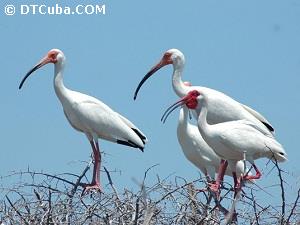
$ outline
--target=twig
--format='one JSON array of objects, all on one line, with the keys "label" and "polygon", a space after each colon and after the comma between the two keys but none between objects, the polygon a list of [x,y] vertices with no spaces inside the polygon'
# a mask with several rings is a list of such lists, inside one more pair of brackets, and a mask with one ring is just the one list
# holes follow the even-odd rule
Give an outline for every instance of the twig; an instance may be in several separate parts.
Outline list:
[{"label": "twig", "polygon": [[91,165],[93,161],[91,158],[91,160],[87,165],[81,174],[76,181],[76,183],[75,183],[73,188],[70,193],[70,197],[72,198],[76,192],[78,187],[80,186],[81,182],[82,179],[90,168]]},{"label": "twig", "polygon": [[[115,203],[117,208],[121,213],[122,215],[123,213],[123,211],[121,207],[120,208],[121,203],[118,193],[113,183],[109,172],[106,168],[105,166],[104,169],[107,175],[109,182],[109,183],[113,190],[116,197],[116,199]],[[120,219],[121,219],[122,225],[124,222],[122,216]]]},{"label": "twig", "polygon": [[253,202],[253,207],[255,216],[256,224],[257,225],[259,225],[259,217],[257,213],[256,203],[255,198],[253,194],[253,190],[251,188],[251,194]]},{"label": "twig", "polygon": [[285,209],[285,204],[286,206],[285,200],[285,196],[284,187],[283,183],[284,183],[282,175],[282,171],[279,167],[277,160],[274,156],[273,159],[274,157],[274,161],[273,161],[278,171],[278,175],[280,180],[281,198],[282,198],[281,215],[281,220],[280,224],[283,225],[284,225]]},{"label": "twig", "polygon": [[36,185],[38,184],[27,184],[23,186],[33,187],[40,188],[50,189],[55,192],[64,194],[65,195],[69,196],[69,194],[62,191],[56,188],[52,188],[54,187],[47,186],[40,184]]},{"label": "twig", "polygon": [[11,206],[20,217],[22,221],[25,221],[23,222],[27,225],[29,225],[29,224],[19,211],[17,209],[11,201],[7,195],[6,194],[6,198]]},{"label": "twig", "polygon": [[109,172],[106,168],[105,166],[104,169],[107,175],[109,182],[109,183],[113,190],[115,194],[118,201],[120,201],[120,199],[117,191],[113,183]]},{"label": "twig", "polygon": [[135,212],[134,225],[138,225],[139,211],[139,199],[141,198],[137,198],[135,206],[137,206],[135,208]]},{"label": "twig", "polygon": [[299,200],[300,196],[300,189],[299,187],[297,194],[297,196],[292,208],[290,213],[286,221],[286,224],[290,224],[290,220],[292,216],[293,216]]},{"label": "twig", "polygon": [[155,205],[159,203],[165,199],[165,198],[179,190],[182,189],[187,186],[200,180],[201,179],[197,179],[197,180],[192,181],[178,187],[164,195],[164,196],[155,202]]},{"label": "twig", "polygon": [[150,167],[144,172],[144,176],[142,184],[144,185],[148,172],[153,168],[159,165],[160,164],[156,164]]},{"label": "twig", "polygon": [[152,208],[153,207],[147,207],[144,219],[143,225],[149,225],[154,214],[154,212]]},{"label": "twig", "polygon": [[53,175],[41,172],[36,172],[26,171],[28,172],[23,172],[19,173],[22,175],[23,174],[28,174],[32,176],[33,179],[35,175],[41,175],[52,178],[56,179],[69,184],[71,185],[75,185],[74,183],[68,180],[57,176],[58,175]]},{"label": "twig", "polygon": [[52,209],[52,203],[51,205],[52,199],[51,200],[52,195],[51,190],[49,187],[48,198],[48,208],[49,206],[48,210],[47,223],[47,225],[49,225],[51,221],[51,217],[52,211],[51,213]]}]

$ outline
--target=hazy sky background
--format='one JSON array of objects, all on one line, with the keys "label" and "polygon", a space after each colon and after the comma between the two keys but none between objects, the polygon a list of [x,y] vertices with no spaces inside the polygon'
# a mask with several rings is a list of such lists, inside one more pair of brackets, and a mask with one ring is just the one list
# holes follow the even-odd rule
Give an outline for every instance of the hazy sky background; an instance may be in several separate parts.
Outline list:
[{"label": "hazy sky background", "polygon": [[[240,1],[236,0],[222,1],[211,0],[203,1],[137,1],[99,1],[87,0],[84,4],[106,4],[106,15],[73,15],[69,16],[29,15],[6,16],[3,10],[8,1],[1,1],[1,17],[0,21],[1,47],[0,61],[1,65],[1,130],[0,175],[4,176],[14,170],[26,170],[28,166],[33,170],[54,173],[72,172],[80,173],[85,166],[77,161],[88,161],[92,150],[84,134],[75,131],[68,123],[53,89],[53,65],[48,65],[38,71],[28,79],[22,90],[18,90],[19,83],[28,70],[34,66],[51,48],[59,48],[64,52],[67,58],[64,80],[67,87],[96,97],[131,120],[148,136],[149,140],[144,153],[127,147],[100,140],[100,148],[105,151],[104,164],[109,170],[121,170],[122,174],[112,173],[113,178],[118,188],[137,188],[132,178],[141,180],[146,169],[155,164],[160,164],[150,172],[148,183],[154,182],[156,174],[165,177],[172,173],[190,180],[196,179],[199,175],[198,169],[186,160],[177,141],[176,132],[178,110],[170,117],[165,125],[160,122],[160,118],[165,108],[178,99],[171,87],[172,66],[168,66],[158,72],[143,86],[136,101],[133,101],[133,93],[140,80],[161,57],[165,51],[171,48],[178,48],[185,54],[186,62],[183,79],[191,81],[195,85],[205,86],[219,90],[261,112],[276,127],[276,137],[284,146],[288,154],[289,161],[281,166],[290,174],[286,176],[292,184],[296,178],[295,186],[287,192],[291,198],[299,184],[300,169],[299,164],[300,152],[298,142],[300,135],[299,117],[300,113],[299,97],[300,75],[300,0],[292,0]],[[271,177],[265,172],[263,178],[256,183],[262,187],[278,183],[278,179],[273,172]],[[59,1],[62,6],[75,6],[84,1]],[[31,3],[53,5],[53,1],[23,1],[22,4]],[[263,171],[270,171],[272,166],[265,167],[266,159],[262,159],[258,162]],[[271,201],[279,197],[275,195],[263,195]],[[103,183],[107,184],[106,176],[102,173]],[[15,181],[4,179],[9,183]]]}]

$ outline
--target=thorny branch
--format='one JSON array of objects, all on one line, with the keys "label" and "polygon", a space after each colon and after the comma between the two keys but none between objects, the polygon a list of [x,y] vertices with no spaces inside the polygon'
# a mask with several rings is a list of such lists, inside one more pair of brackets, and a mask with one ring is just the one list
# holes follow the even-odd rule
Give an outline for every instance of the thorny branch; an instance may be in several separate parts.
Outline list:
[{"label": "thorny branch", "polygon": [[278,173],[278,175],[280,183],[281,196],[282,200],[281,213],[281,220],[280,224],[283,225],[284,225],[285,211],[286,205],[285,194],[284,183],[282,175],[282,171],[278,164],[277,160],[274,156],[273,159],[274,159],[273,161],[277,169]]},{"label": "thorny branch", "polygon": [[201,224],[205,225],[226,224],[266,224],[273,224],[296,225],[300,220],[299,200],[300,196],[300,187],[297,188],[297,195],[292,203],[288,203],[285,194],[285,179],[279,166],[274,162],[278,172],[282,204],[278,207],[259,202],[256,196],[260,190],[257,185],[246,185],[240,197],[234,198],[232,188],[224,181],[220,201],[210,192],[199,191],[195,186],[203,187],[206,183],[206,179],[202,177],[191,181],[171,175],[162,179],[157,174],[157,179],[150,184],[148,172],[157,165],[152,166],[144,172],[141,182],[136,182],[139,186],[139,190],[135,191],[126,189],[118,190],[113,181],[113,176],[106,167],[104,170],[108,179],[108,184],[105,189],[105,193],[93,193],[85,196],[81,196],[82,187],[80,185],[91,165],[91,160],[79,175],[67,173],[55,175],[39,172],[29,171],[14,173],[1,179],[17,178],[21,181],[11,187],[0,188],[3,198],[0,198],[0,224],[26,224],[30,225],[41,224],[70,224],[74,225],[81,224],[103,224],[112,225],[127,224],[131,225],[174,224]]}]

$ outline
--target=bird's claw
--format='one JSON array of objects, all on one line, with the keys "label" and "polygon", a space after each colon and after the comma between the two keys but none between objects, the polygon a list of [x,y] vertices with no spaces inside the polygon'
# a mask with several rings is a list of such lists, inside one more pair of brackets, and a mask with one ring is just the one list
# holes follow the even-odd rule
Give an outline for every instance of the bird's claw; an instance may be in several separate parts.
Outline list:
[{"label": "bird's claw", "polygon": [[97,192],[101,193],[103,192],[101,187],[100,184],[97,183],[93,184],[94,183],[88,184],[82,183],[79,185],[83,187],[83,190],[81,196],[83,196],[87,194],[92,191],[97,193]]},{"label": "bird's claw", "polygon": [[211,191],[216,192],[218,192],[220,188],[219,184],[215,183],[209,183],[208,185]]},{"label": "bird's claw", "polygon": [[[215,192],[219,191],[215,189],[217,189],[217,184],[215,184],[215,181],[212,181],[207,183],[207,187],[206,188],[202,188],[194,189],[198,192],[206,192],[213,191],[211,192]],[[215,187],[212,187],[213,186]]]},{"label": "bird's claw", "polygon": [[216,194],[217,198],[219,198],[220,194],[220,184],[216,183],[209,183],[208,186],[209,190],[214,193]]},{"label": "bird's claw", "polygon": [[244,180],[251,180],[253,176],[247,175],[246,175],[241,178]]},{"label": "bird's claw", "polygon": [[206,188],[198,188],[194,190],[199,193],[208,191],[208,189]]}]

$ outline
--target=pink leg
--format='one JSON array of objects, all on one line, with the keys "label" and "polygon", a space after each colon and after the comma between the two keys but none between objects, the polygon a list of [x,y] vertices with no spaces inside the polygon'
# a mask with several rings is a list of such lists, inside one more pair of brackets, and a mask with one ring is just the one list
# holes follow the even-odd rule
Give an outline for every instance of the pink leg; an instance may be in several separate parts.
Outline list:
[{"label": "pink leg", "polygon": [[97,184],[99,184],[100,187],[100,174],[99,170],[100,172],[101,158],[101,154],[99,148],[98,142],[96,142],[96,147],[92,141],[91,143],[93,150],[94,158],[95,162],[93,170],[93,176],[92,183]]},{"label": "pink leg", "polygon": [[216,182],[214,184],[210,184],[210,186],[211,190],[215,192],[219,192],[220,186],[223,181],[223,180],[227,166],[228,166],[228,162],[227,161],[222,159],[220,163],[220,164],[217,177]]},{"label": "pink leg", "polygon": [[243,177],[244,180],[259,179],[261,176],[261,172],[260,172],[255,164],[253,164],[253,168],[255,169],[256,173],[256,175],[252,176],[254,175],[247,175]]},{"label": "pink leg", "polygon": [[256,172],[256,175],[253,176],[247,175],[244,176],[239,179],[237,177],[235,172],[231,173],[233,174],[234,182],[234,186],[235,192],[234,196],[236,196],[237,192],[241,190],[242,186],[241,181],[244,180],[259,179],[261,177],[261,173],[260,172],[254,163],[253,166]]},{"label": "pink leg", "polygon": [[234,195],[235,197],[237,193],[240,189],[241,191],[241,179],[243,178],[237,178],[236,172],[232,172],[233,177],[234,181]]},{"label": "pink leg", "polygon": [[99,149],[99,145],[97,141],[90,141],[91,146],[92,146],[94,161],[93,175],[92,182],[89,184],[85,184],[83,185],[84,187],[83,193],[85,193],[92,189],[96,190],[101,192],[100,175],[101,156],[101,154]]},{"label": "pink leg", "polygon": [[237,177],[236,172],[232,172],[233,177],[234,181],[234,188],[235,188],[239,185],[239,181]]}]

